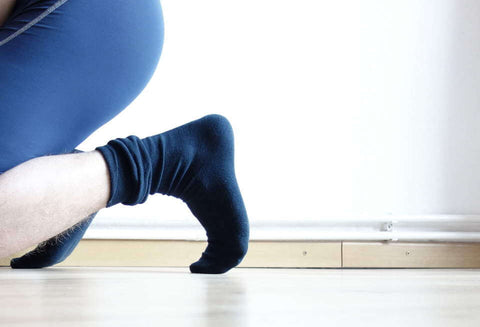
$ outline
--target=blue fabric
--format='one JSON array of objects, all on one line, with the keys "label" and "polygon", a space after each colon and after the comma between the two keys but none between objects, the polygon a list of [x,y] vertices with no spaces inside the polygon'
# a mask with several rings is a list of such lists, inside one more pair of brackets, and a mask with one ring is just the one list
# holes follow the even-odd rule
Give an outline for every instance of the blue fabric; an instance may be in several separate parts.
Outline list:
[{"label": "blue fabric", "polygon": [[135,205],[145,202],[148,196],[157,193],[176,197],[185,202],[207,232],[208,244],[200,259],[189,267],[192,273],[222,274],[239,264],[247,252],[249,237],[249,224],[246,210],[236,178],[234,166],[234,136],[232,127],[226,118],[220,115],[209,115],[163,133],[142,139],[132,135],[126,138],[118,138],[97,149],[103,154],[110,172],[111,192],[107,207],[121,203],[127,205]]},{"label": "blue fabric", "polygon": [[[164,28],[162,10],[159,0],[17,0],[14,10],[0,30],[0,174],[27,160],[44,155],[69,153],[92,133],[127,107],[142,91],[155,71],[163,46]],[[89,217],[75,228],[64,235],[60,246],[57,238],[52,238],[42,250],[19,261],[17,267],[29,268],[47,266],[62,261],[72,252],[93,218]]]},{"label": "blue fabric", "polygon": [[[163,42],[163,20],[160,2],[156,0],[81,0],[69,0],[27,30],[0,46],[0,173],[34,157],[70,152],[93,132],[118,114],[136,98],[147,84],[154,72],[161,53]],[[57,4],[59,0],[19,0],[12,15],[0,29],[0,43]]]}]

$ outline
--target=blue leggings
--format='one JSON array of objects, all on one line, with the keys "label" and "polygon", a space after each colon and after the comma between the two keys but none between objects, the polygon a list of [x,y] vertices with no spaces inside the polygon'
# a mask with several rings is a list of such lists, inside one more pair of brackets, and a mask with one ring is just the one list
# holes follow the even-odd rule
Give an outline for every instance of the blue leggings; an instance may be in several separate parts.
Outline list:
[{"label": "blue leggings", "polygon": [[29,159],[46,155],[69,153],[92,133],[127,107],[142,91],[154,73],[162,50],[164,30],[162,10],[159,0],[17,0],[13,13],[0,29],[0,174]]}]

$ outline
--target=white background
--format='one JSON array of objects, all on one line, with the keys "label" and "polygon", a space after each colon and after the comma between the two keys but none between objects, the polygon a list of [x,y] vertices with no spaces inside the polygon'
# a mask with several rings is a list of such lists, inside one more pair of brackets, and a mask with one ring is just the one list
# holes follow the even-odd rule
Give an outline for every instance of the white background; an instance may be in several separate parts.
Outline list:
[{"label": "white background", "polygon": [[[223,114],[232,122],[236,139],[236,171],[251,221],[262,220],[319,220],[336,215],[360,216],[382,214],[477,214],[480,210],[480,134],[479,130],[480,28],[480,2],[475,0],[404,0],[400,1],[364,0],[250,0],[236,1],[214,0],[164,0],[165,42],[161,60],[152,81],[132,105],[78,147],[87,151],[114,138],[135,134],[141,137],[159,133],[210,113]],[[182,201],[155,194],[144,205],[133,207],[117,206],[102,211],[96,220],[134,217],[139,221],[158,220],[167,221],[194,220]]]}]

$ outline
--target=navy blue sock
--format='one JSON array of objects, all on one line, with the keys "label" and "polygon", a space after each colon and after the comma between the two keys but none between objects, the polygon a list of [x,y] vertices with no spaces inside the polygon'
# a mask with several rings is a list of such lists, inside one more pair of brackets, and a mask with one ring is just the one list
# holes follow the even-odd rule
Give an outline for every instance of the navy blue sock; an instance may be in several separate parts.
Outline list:
[{"label": "navy blue sock", "polygon": [[207,232],[208,244],[200,259],[189,267],[192,273],[223,273],[238,265],[248,251],[249,227],[247,214],[237,182],[234,169],[234,139],[232,127],[226,118],[220,115],[209,115],[163,133],[143,139],[134,136],[110,141],[107,145],[95,149],[103,154],[110,172],[111,192],[107,207],[120,203],[127,205],[135,205],[145,202],[149,194],[159,193],[176,197],[185,202]]},{"label": "navy blue sock", "polygon": [[[82,238],[97,213],[94,213],[74,226],[65,231],[60,234],[53,237],[44,242],[40,243],[35,249],[27,253],[21,257],[12,259],[10,263],[10,266],[15,269],[19,269],[42,268],[54,265],[64,261],[74,250]],[[83,151],[74,149],[71,153],[78,153]]]}]

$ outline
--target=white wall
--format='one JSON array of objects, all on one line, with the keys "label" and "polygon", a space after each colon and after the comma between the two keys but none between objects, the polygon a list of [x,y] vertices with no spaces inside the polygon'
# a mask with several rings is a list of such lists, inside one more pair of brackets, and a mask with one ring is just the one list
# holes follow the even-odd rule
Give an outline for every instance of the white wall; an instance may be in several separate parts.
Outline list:
[{"label": "white wall", "polygon": [[[142,136],[159,133],[210,113],[221,113],[229,118],[235,130],[237,175],[252,221],[275,219],[319,220],[332,215],[409,214],[475,214],[480,212],[480,112],[479,108],[480,50],[480,2],[473,0],[335,0],[250,0],[236,1],[214,0],[164,0],[165,34],[164,50],[157,72],[148,87],[131,106],[85,141],[79,148],[88,150],[113,138],[135,134]],[[167,221],[194,221],[181,201],[157,195],[143,205],[129,208],[121,206],[103,210],[98,219],[129,217]]]}]

